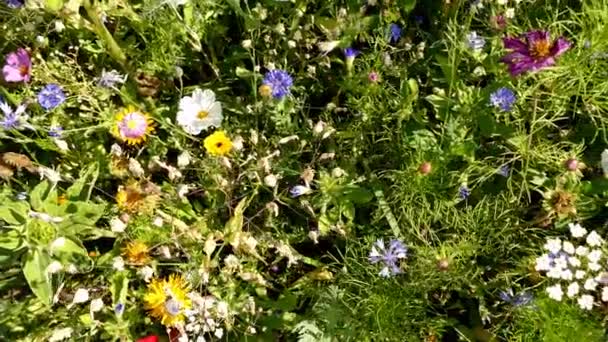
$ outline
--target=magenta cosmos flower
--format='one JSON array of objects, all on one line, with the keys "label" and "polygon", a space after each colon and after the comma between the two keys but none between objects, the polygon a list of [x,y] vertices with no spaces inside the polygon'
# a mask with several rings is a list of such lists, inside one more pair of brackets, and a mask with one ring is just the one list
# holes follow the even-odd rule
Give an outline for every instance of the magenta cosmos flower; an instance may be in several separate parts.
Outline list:
[{"label": "magenta cosmos flower", "polygon": [[549,32],[537,30],[529,32],[519,38],[509,37],[504,38],[503,41],[505,48],[511,50],[509,54],[503,57],[501,61],[508,64],[510,73],[514,76],[518,75],[527,71],[536,71],[554,65],[556,57],[564,53],[572,45],[565,38],[560,37],[554,42],[551,41]]},{"label": "magenta cosmos flower", "polygon": [[20,48],[16,51],[8,54],[6,58],[6,63],[2,69],[5,82],[29,82],[31,75],[31,60],[29,54],[24,48]]}]

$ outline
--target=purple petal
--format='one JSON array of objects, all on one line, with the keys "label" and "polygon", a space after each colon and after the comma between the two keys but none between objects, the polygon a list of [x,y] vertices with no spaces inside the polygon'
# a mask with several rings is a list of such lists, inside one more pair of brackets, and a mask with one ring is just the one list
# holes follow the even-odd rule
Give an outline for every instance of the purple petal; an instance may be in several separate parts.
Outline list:
[{"label": "purple petal", "polygon": [[508,54],[501,58],[501,62],[508,63],[518,63],[523,61],[524,62],[530,62],[534,60],[527,54],[522,53],[518,52],[513,52]]},{"label": "purple petal", "polygon": [[548,57],[546,58],[541,60],[537,60],[533,62],[530,69],[536,71],[555,65],[555,59],[552,57]]},{"label": "purple petal", "polygon": [[505,48],[519,52],[523,54],[526,54],[528,50],[527,45],[521,40],[517,38],[509,37],[505,37],[507,38],[503,38],[503,43]]},{"label": "purple petal", "polygon": [[571,47],[571,43],[566,39],[562,37],[561,37],[556,40],[556,41],[551,49],[551,55],[556,56],[558,56],[562,54],[566,51]]},{"label": "purple petal", "polygon": [[2,68],[4,80],[7,82],[19,82],[24,81],[25,77],[21,75],[21,73],[18,67],[15,67],[11,65],[6,65]]},{"label": "purple petal", "polygon": [[548,31],[545,31],[538,30],[534,31],[527,32],[526,35],[528,46],[534,46],[537,42],[542,41],[548,42],[550,39],[550,35]]}]

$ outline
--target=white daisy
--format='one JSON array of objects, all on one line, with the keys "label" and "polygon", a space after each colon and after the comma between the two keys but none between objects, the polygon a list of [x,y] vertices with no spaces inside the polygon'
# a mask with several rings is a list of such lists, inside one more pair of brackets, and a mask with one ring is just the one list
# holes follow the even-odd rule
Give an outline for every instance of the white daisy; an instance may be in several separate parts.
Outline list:
[{"label": "white daisy", "polygon": [[592,250],[587,256],[588,260],[592,263],[598,263],[600,259],[602,254],[601,250]]},{"label": "white daisy", "polygon": [[599,246],[602,244],[603,240],[600,236],[596,231],[591,231],[587,237],[586,240],[587,244],[591,246]]},{"label": "white daisy", "polygon": [[563,244],[563,249],[566,253],[571,254],[571,255],[575,253],[575,249],[574,245],[570,242],[568,241],[564,241]]},{"label": "white daisy", "polygon": [[583,287],[587,290],[592,291],[597,287],[598,283],[593,279],[590,278],[586,280]]},{"label": "white daisy", "polygon": [[544,244],[544,248],[554,254],[556,254],[561,250],[562,246],[562,241],[558,238],[554,238],[556,239],[548,239],[545,245]]},{"label": "white daisy", "polygon": [[581,279],[585,277],[586,273],[585,271],[581,270],[577,270],[575,273],[575,278],[577,279]]},{"label": "white daisy", "polygon": [[570,284],[567,289],[567,296],[571,298],[572,297],[579,293],[580,288],[578,284],[579,283],[574,282]]},{"label": "white daisy", "polygon": [[222,110],[220,102],[216,101],[214,92],[210,90],[206,90],[196,89],[191,96],[186,96],[181,99],[179,105],[179,110],[176,119],[177,123],[189,134],[198,135],[202,131],[212,126],[216,128],[220,126],[223,118],[222,114]]},{"label": "white daisy", "polygon": [[569,226],[570,232],[573,237],[578,238],[585,236],[587,232],[588,231],[579,224],[574,224],[570,223]]}]

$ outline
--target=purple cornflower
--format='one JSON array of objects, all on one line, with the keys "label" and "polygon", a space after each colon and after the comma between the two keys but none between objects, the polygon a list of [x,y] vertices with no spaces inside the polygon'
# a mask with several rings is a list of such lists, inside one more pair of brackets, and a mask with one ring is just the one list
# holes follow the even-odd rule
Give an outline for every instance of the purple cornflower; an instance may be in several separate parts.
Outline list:
[{"label": "purple cornflower", "polygon": [[2,69],[3,73],[4,80],[7,82],[29,82],[31,77],[31,60],[28,52],[24,48],[19,48],[17,51],[9,53],[6,58],[5,64]]},{"label": "purple cornflower", "polygon": [[126,80],[126,75],[122,75],[116,70],[107,71],[104,69],[102,73],[97,82],[97,86],[105,88],[113,88],[117,84],[123,84]]},{"label": "purple cornflower", "polygon": [[344,55],[347,60],[354,60],[355,57],[360,54],[360,51],[355,49],[351,47],[348,47],[343,50]]},{"label": "purple cornflower", "polygon": [[116,303],[114,310],[116,314],[116,315],[121,316],[124,311],[124,304],[120,303],[118,303],[117,305]]},{"label": "purple cornflower", "polygon": [[23,121],[27,119],[27,115],[23,115],[26,109],[26,106],[22,104],[18,106],[16,110],[14,110],[6,103],[0,100],[0,110],[4,113],[4,117],[0,121],[0,125],[3,129],[7,130],[16,129],[20,129],[23,124]]},{"label": "purple cornflower", "polygon": [[402,33],[402,28],[397,24],[393,23],[390,25],[389,32],[390,30],[389,40],[391,43],[395,43],[398,42],[401,37]]},{"label": "purple cornflower", "polygon": [[22,7],[24,4],[24,0],[5,0],[6,5],[10,8],[12,8],[14,9]]},{"label": "purple cornflower", "polygon": [[519,38],[507,37],[502,40],[505,48],[512,51],[500,60],[508,65],[511,75],[515,76],[528,71],[537,71],[552,66],[556,63],[555,58],[559,56],[569,49],[571,45],[569,41],[562,37],[560,37],[552,43],[549,32],[539,30],[529,32]]},{"label": "purple cornflower", "polygon": [[461,186],[459,189],[459,197],[464,200],[468,198],[470,195],[470,189],[465,185],[461,185]]},{"label": "purple cornflower", "polygon": [[476,31],[471,31],[470,33],[466,35],[466,41],[469,48],[477,52],[477,51],[481,51],[485,45],[486,41],[483,37],[477,35]]},{"label": "purple cornflower", "polygon": [[514,92],[510,88],[502,87],[497,90],[490,95],[490,102],[493,106],[502,110],[503,111],[507,112],[511,111],[513,105],[516,101],[516,97]]},{"label": "purple cornflower", "polygon": [[48,84],[39,92],[37,96],[39,104],[46,110],[51,110],[57,107],[64,102],[66,98],[65,94],[60,86],[56,84]]},{"label": "purple cornflower", "polygon": [[532,294],[528,292],[523,292],[518,294],[514,294],[513,290],[510,288],[505,291],[501,291],[498,296],[504,301],[514,306],[522,306],[526,305],[531,302],[533,298]]},{"label": "purple cornflower", "polygon": [[371,71],[368,75],[368,80],[373,83],[377,83],[378,82],[380,78],[379,74],[375,71]]},{"label": "purple cornflower", "polygon": [[60,126],[52,126],[49,128],[48,135],[50,137],[55,138],[59,138],[62,136],[63,128]]},{"label": "purple cornflower", "polygon": [[408,248],[399,240],[395,239],[391,239],[387,247],[382,239],[378,239],[373,245],[369,257],[369,261],[373,264],[382,263],[384,267],[382,269],[378,274],[383,277],[388,277],[402,273],[398,263],[400,259],[406,259]]},{"label": "purple cornflower", "polygon": [[289,94],[290,88],[293,84],[293,79],[287,72],[283,70],[275,69],[267,72],[263,81],[263,86],[269,87],[271,91],[272,96],[277,99],[281,99]]}]

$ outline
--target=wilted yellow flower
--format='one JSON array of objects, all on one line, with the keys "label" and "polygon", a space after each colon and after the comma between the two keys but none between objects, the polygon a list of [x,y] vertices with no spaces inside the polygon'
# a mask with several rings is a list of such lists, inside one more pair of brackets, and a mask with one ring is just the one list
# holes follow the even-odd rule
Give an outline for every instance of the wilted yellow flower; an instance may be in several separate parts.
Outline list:
[{"label": "wilted yellow flower", "polygon": [[128,243],[126,247],[122,249],[123,254],[127,260],[131,264],[138,265],[142,265],[147,263],[150,261],[149,250],[148,246],[144,243],[140,241],[133,241]]}]

